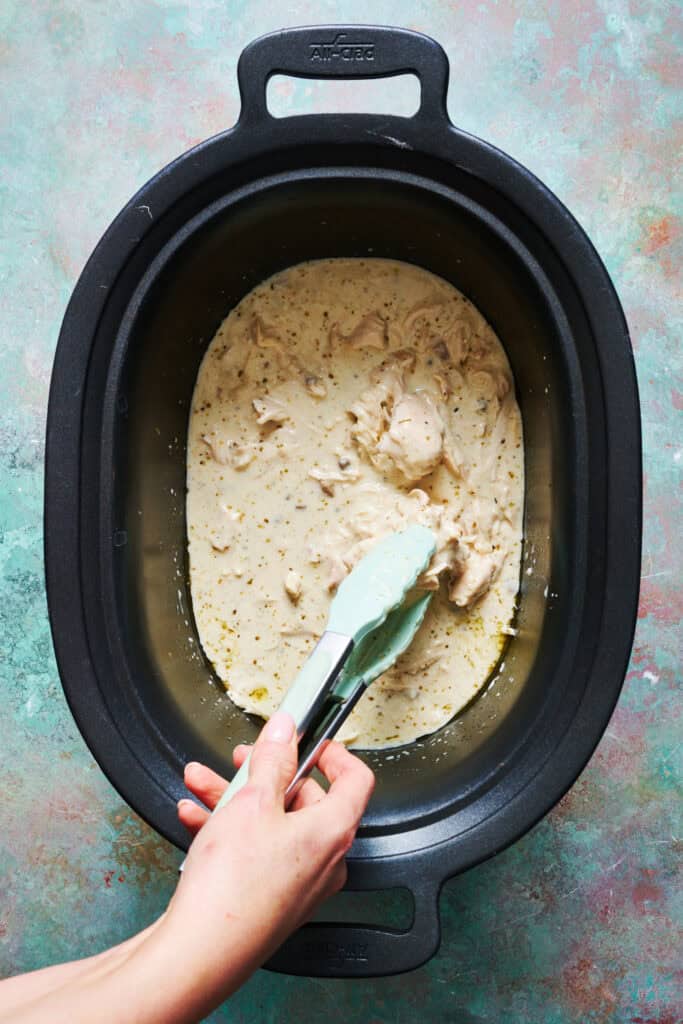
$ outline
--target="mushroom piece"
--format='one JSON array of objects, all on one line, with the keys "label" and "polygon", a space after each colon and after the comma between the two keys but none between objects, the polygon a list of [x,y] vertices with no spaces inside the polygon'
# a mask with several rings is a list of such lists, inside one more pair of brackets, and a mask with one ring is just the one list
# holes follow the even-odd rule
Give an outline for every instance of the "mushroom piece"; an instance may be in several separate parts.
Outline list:
[{"label": "mushroom piece", "polygon": [[327,388],[321,377],[312,373],[304,372],[304,384],[307,391],[314,397],[324,399],[327,395]]}]

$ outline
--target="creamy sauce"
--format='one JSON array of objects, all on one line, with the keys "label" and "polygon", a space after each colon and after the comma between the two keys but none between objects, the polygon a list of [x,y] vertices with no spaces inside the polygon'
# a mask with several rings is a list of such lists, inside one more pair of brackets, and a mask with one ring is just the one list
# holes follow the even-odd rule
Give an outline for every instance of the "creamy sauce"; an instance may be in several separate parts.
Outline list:
[{"label": "creamy sauce", "polygon": [[205,354],[194,390],[188,440],[187,509],[192,601],[201,644],[232,699],[244,709],[267,718],[274,711],[325,626],[334,589],[366,551],[383,535],[417,521],[434,529],[439,547],[419,586],[436,591],[424,623],[408,652],[368,690],[339,736],[356,747],[383,747],[409,742],[442,726],[477,693],[490,675],[509,633],[519,584],[524,483],[522,424],[508,361],[498,338],[474,306],[449,283],[413,265],[382,259],[327,259],[300,264],[272,277],[247,294],[223,322]]}]

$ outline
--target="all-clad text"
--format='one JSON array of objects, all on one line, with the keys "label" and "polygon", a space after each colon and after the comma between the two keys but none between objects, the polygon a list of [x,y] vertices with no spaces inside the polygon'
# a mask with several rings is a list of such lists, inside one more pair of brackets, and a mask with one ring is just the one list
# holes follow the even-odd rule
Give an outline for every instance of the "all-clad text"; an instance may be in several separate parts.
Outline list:
[{"label": "all-clad text", "polygon": [[320,41],[309,44],[309,60],[313,62],[321,61],[368,62],[374,60],[374,43],[367,41],[350,40],[346,33],[340,33],[330,42]]}]

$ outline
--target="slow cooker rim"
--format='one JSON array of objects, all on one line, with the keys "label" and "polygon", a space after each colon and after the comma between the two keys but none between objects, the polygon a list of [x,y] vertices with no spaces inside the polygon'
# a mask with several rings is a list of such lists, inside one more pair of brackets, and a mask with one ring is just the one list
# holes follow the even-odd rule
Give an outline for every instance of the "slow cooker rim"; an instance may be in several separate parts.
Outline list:
[{"label": "slow cooker rim", "polygon": [[[167,167],[138,192],[114,222],[97,247],[82,274],[66,313],[60,337],[50,393],[46,463],[47,467],[45,505],[46,564],[50,615],[58,661],[66,695],[75,718],[92,750],[100,749],[100,764],[119,790],[123,792],[120,772],[109,772],[103,762],[111,753],[116,761],[120,760],[121,750],[116,737],[106,736],[107,728],[98,718],[91,691],[84,702],[82,691],[72,690],[67,682],[76,661],[81,665],[87,645],[79,653],[75,652],[76,638],[73,634],[66,640],[64,609],[73,604],[78,607],[80,598],[78,580],[72,588],[72,600],[64,599],[63,588],[64,556],[68,546],[64,542],[68,533],[73,546],[75,522],[65,529],[63,519],[59,524],[59,514],[69,506],[69,496],[64,494],[57,476],[64,471],[71,455],[72,469],[75,463],[75,450],[69,454],[60,443],[60,434],[68,424],[73,437],[76,408],[67,401],[65,392],[68,388],[66,379],[69,375],[82,376],[86,367],[89,344],[88,331],[83,329],[89,323],[93,326],[103,308],[106,290],[116,277],[117,267],[123,264],[137,243],[136,236],[130,236],[132,213],[139,229],[141,215],[146,216],[141,207],[157,210],[160,190],[164,190],[169,206],[173,191],[178,198],[179,179],[171,189],[174,168],[188,168],[188,161],[193,163],[193,169],[200,178],[205,178],[207,167],[202,174],[197,171],[200,155],[216,152],[216,146],[223,153],[227,142],[231,146],[239,140],[239,127],[202,144]],[[449,127],[447,134],[450,142],[464,144],[464,148],[483,147],[487,154],[505,161],[508,172],[512,171],[528,184],[530,180],[543,191],[543,202],[550,203],[566,227],[567,217],[571,225],[570,238],[574,251],[572,262],[587,261],[600,278],[601,303],[607,303],[621,328],[621,340],[629,340],[616,294],[603,266],[588,239],[559,201],[527,171],[510,158],[484,143]],[[544,786],[544,798],[537,804],[535,821],[541,817],[571,785],[590,756],[604,730],[621,687],[621,683],[610,688],[609,700],[601,690],[604,704],[599,726],[594,729],[587,744],[583,764],[565,774],[570,777],[561,793],[554,785],[552,796],[548,797],[548,785]],[[356,137],[366,132],[368,125],[375,126],[375,119],[356,114],[353,118],[338,117],[348,131],[353,126],[356,141],[367,145],[367,138]],[[288,128],[286,135],[288,145],[292,145],[292,132],[305,131],[310,139],[311,118],[303,118],[281,123],[279,128],[270,127],[274,136]],[[165,803],[161,787],[155,786],[150,793],[153,810],[145,809],[145,816],[152,817],[159,802]],[[529,828],[529,817],[506,842],[499,836],[501,846],[512,841]],[[622,353],[627,356],[621,373],[627,376],[632,369],[627,346],[622,346]],[[323,118],[325,133],[334,130],[334,117]],[[627,627],[623,635],[629,638],[629,643],[624,646],[624,668],[630,650],[630,634]],[[587,273],[585,265],[575,267],[574,280],[583,276],[582,269]],[[393,120],[405,129],[404,119],[382,119],[383,127]],[[81,334],[79,351],[73,342],[75,328]],[[572,747],[574,765],[580,760],[575,742]],[[393,143],[373,142],[372,146],[379,145],[389,150]],[[96,280],[101,287],[93,299],[93,289]],[[443,159],[443,152],[431,154]],[[635,450],[639,455],[639,436]],[[177,841],[177,836],[169,835],[172,841]],[[579,292],[583,295],[586,289],[579,287]],[[631,624],[635,621],[635,607]],[[158,794],[153,792],[154,788],[161,790]],[[441,142],[446,142],[442,132]],[[242,139],[242,150],[246,146]]]}]

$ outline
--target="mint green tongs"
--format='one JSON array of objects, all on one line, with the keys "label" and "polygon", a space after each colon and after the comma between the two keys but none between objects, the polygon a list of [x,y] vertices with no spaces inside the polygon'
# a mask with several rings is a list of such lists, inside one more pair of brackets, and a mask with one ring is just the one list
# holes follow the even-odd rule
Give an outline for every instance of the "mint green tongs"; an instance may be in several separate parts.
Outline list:
[{"label": "mint green tongs", "polygon": [[[316,763],[324,745],[336,734],[369,684],[392,665],[409,646],[423,620],[431,595],[426,594],[407,604],[404,598],[427,566],[435,550],[435,538],[429,529],[415,524],[401,532],[392,534],[377,543],[342,582],[331,604],[327,627],[282,701],[279,709],[289,713],[295,722],[299,744],[299,762],[296,774],[287,791],[288,804]],[[248,780],[248,757],[217,804],[215,810],[225,805]]]}]

